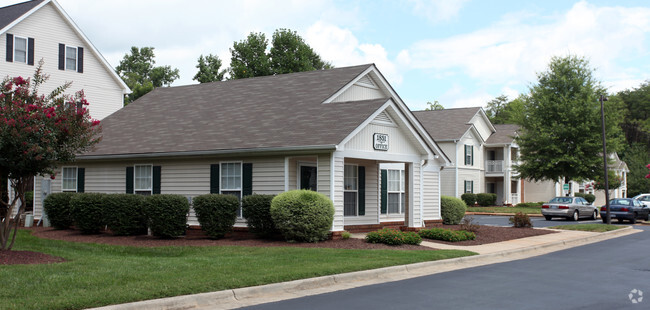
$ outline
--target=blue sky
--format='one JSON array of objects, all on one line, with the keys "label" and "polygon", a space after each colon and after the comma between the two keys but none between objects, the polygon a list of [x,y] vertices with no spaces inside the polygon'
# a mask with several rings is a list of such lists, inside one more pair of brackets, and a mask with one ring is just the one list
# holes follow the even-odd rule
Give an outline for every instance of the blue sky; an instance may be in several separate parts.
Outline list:
[{"label": "blue sky", "polygon": [[[111,1],[59,0],[61,5],[114,67],[131,46],[152,46],[156,48],[157,64],[179,68],[181,77],[174,85],[191,84],[197,58],[202,54],[218,54],[227,65],[230,59],[229,48],[252,31],[266,33],[268,38],[275,29],[288,28],[296,31],[324,58],[338,67],[374,62],[413,111],[426,108],[426,102],[437,100],[447,108],[485,105],[488,101],[501,94],[514,98],[536,81],[536,72],[544,71],[552,56],[579,55],[589,59],[598,79],[612,92],[635,87],[650,77],[650,2],[629,0],[609,1],[442,1],[438,0],[384,1],[353,1],[303,0],[283,1],[261,0],[225,1],[197,0],[115,0]],[[0,7],[21,1],[0,0]]]}]

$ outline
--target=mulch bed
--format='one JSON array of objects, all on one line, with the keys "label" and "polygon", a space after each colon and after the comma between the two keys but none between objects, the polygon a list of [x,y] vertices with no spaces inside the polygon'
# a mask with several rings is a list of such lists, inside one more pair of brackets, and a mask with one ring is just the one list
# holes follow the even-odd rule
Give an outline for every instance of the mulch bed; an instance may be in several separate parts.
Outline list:
[{"label": "mulch bed", "polygon": [[[479,245],[505,241],[522,238],[548,234],[555,233],[557,232],[555,231],[541,229],[525,228],[502,227],[490,226],[479,226],[475,240],[471,240],[456,242],[450,242],[427,239],[423,240],[452,245],[464,246]],[[434,226],[437,227],[454,230],[460,230],[460,225],[444,225],[440,224]]]},{"label": "mulch bed", "polygon": [[0,265],[28,264],[44,264],[64,262],[65,261],[63,258],[37,252],[27,251],[4,250],[0,250]]}]

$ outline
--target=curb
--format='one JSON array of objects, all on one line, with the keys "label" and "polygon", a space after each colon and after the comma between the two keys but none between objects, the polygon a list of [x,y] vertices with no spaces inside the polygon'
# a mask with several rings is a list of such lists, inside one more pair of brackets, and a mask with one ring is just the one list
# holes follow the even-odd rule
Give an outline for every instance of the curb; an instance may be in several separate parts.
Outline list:
[{"label": "curb", "polygon": [[[469,215],[483,215],[502,216],[513,216],[516,214],[512,213],[500,213],[480,212],[467,212],[464,214]],[[529,217],[543,217],[543,215],[539,214],[528,214]]]},{"label": "curb", "polygon": [[[246,301],[257,298],[270,298],[259,303],[304,296],[308,290],[328,289],[334,291],[341,289],[331,288],[336,285],[348,285],[344,288],[350,288],[369,284],[364,282],[380,279],[393,281],[454,270],[490,264],[540,255],[555,251],[614,238],[620,235],[635,233],[641,231],[633,231],[632,225],[617,230],[599,233],[593,235],[570,240],[559,241],[523,248],[487,254],[462,257],[436,261],[419,263],[331,275],[251,287],[232,289],[222,291],[179,296],[107,306],[93,309],[100,310],[172,309],[187,309],[208,307],[213,308],[231,308],[247,305]],[[290,295],[286,298],[279,297],[283,295]],[[259,304],[254,302],[249,304]]]}]

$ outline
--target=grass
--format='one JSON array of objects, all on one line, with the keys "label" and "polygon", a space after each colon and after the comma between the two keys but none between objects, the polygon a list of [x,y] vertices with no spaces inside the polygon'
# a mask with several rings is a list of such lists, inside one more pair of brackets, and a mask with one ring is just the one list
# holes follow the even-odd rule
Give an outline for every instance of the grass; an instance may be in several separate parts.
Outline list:
[{"label": "grass", "polygon": [[506,213],[513,214],[520,212],[526,214],[541,214],[541,206],[537,207],[499,207],[495,206],[493,207],[468,207],[466,212],[475,212],[498,213]]},{"label": "grass", "polygon": [[252,286],[397,265],[475,255],[474,252],[455,250],[417,251],[383,250],[351,250],[318,248],[217,246],[211,247],[163,247],[145,248],[69,242],[41,239],[30,235],[28,231],[20,230],[14,249],[41,252],[65,258],[68,262],[45,265],[0,265],[0,309],[78,309],[143,300]]},{"label": "grass", "polygon": [[580,231],[599,232],[603,232],[615,230],[625,227],[626,226],[618,226],[602,224],[597,224],[594,223],[590,224],[582,224],[564,225],[549,227],[549,228],[553,229],[576,230]]}]

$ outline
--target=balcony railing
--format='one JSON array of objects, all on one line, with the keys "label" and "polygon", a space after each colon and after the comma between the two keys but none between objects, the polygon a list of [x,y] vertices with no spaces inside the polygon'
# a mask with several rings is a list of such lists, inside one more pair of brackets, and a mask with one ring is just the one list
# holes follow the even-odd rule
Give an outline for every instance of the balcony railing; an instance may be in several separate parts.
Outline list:
[{"label": "balcony railing", "polygon": [[487,160],[485,165],[486,169],[486,173],[500,173],[504,171],[504,169],[503,160]]}]

